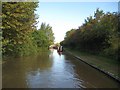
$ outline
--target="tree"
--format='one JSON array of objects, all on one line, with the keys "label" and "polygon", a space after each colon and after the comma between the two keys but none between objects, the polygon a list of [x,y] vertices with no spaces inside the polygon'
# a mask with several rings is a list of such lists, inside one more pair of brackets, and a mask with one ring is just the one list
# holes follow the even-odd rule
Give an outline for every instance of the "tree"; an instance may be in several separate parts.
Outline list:
[{"label": "tree", "polygon": [[50,24],[45,25],[47,24],[43,23],[42,22],[41,27],[39,30],[42,30],[45,34],[47,37],[49,41],[49,44],[47,45],[50,45],[54,43],[54,34],[52,30],[52,27],[48,25]]},{"label": "tree", "polygon": [[32,35],[34,39],[33,38],[34,43],[38,46],[37,47],[41,48],[50,46],[49,45],[49,41],[46,35],[43,31],[44,30],[37,30],[35,31],[34,31]]},{"label": "tree", "polygon": [[95,14],[94,12],[94,17],[98,20],[103,17],[104,13],[103,14],[103,10],[99,10],[99,8],[97,8]]},{"label": "tree", "polygon": [[98,8],[94,14],[94,17],[90,16],[89,18],[88,16],[86,20],[85,18],[85,23],[82,25],[78,27],[80,28],[73,30],[69,30],[71,31],[66,32],[66,37],[65,35],[64,41],[61,42],[61,44],[67,47],[68,47],[85,51],[89,52],[96,53],[100,54],[101,53],[107,56],[109,56],[113,58],[119,57],[118,56],[117,52],[118,53],[120,49],[120,45],[116,42],[119,42],[119,25],[118,26],[119,22],[119,14],[115,13],[116,12],[112,13],[108,12],[109,13],[104,13],[103,10],[99,10]]},{"label": "tree", "polygon": [[36,20],[35,14],[34,12],[38,4],[35,2],[3,2],[2,5],[2,28],[3,33],[2,35],[3,37],[2,42],[3,46],[2,48],[3,54],[16,54],[20,52],[21,50],[22,52],[22,45],[29,43],[27,42],[29,38],[28,38],[31,33],[35,30],[35,26]]}]

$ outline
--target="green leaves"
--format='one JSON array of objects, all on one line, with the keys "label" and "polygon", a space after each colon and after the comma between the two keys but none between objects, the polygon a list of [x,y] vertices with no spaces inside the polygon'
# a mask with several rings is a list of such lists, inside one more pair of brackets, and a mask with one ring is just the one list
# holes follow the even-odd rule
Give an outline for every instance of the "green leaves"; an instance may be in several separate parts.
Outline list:
[{"label": "green leaves", "polygon": [[[64,46],[68,46],[74,48],[75,48],[89,52],[99,53],[103,53],[109,56],[110,55],[114,56],[113,57],[117,55],[116,53],[119,48],[117,41],[118,41],[118,14],[116,13],[109,13],[109,12],[105,14],[102,10],[97,9],[95,13],[94,12],[94,17],[90,16],[89,18],[88,16],[86,20],[85,18],[85,23],[77,29],[75,30],[71,30],[66,33],[66,36],[63,42],[61,42]],[[109,51],[113,50],[113,52],[111,52]]]},{"label": "green leaves", "polygon": [[[22,48],[20,49],[21,46],[26,44],[27,40],[31,40],[31,38],[30,37],[26,37],[28,36],[35,30],[35,26],[34,23],[36,23],[35,15],[34,12],[37,6],[37,3],[31,2],[3,2],[2,5],[2,27],[3,35],[2,33],[3,39],[3,46],[2,44],[3,48],[2,47],[3,51],[3,54],[11,54],[9,55],[13,54],[17,55],[21,53],[23,49]],[[29,42],[32,43],[32,42],[33,41]]]},{"label": "green leaves", "polygon": [[37,17],[35,13],[33,12],[35,11],[38,4],[35,2],[3,2],[2,7],[2,19],[3,17],[2,26],[2,32],[3,30],[2,38],[3,36],[2,43],[2,53],[6,55],[16,55],[20,56],[33,54],[33,53],[37,53],[38,49],[43,47],[47,47],[52,44],[53,44],[54,40],[54,35],[52,31],[52,27],[48,24],[42,23],[40,30],[37,30],[35,25],[36,25],[37,22],[36,21]]},{"label": "green leaves", "polygon": [[52,35],[54,35],[52,31],[52,27],[50,25],[49,27],[49,23],[47,26],[44,22],[43,24],[42,22],[41,27],[39,30],[34,31],[32,35],[33,35],[34,41],[38,47],[47,47],[52,44],[53,44],[54,40],[54,36]]}]

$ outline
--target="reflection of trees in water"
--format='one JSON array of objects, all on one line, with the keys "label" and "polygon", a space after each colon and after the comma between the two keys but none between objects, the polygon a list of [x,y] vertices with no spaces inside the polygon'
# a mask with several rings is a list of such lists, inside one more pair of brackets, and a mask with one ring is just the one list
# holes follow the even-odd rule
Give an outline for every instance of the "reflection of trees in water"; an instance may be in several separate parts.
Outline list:
[{"label": "reflection of trees in water", "polygon": [[66,54],[65,60],[68,60],[72,65],[73,63],[74,68],[73,66],[74,72],[75,73],[77,78],[80,79],[82,85],[89,88],[92,87],[92,88],[95,87],[97,88],[104,87],[102,88],[107,87],[118,87],[118,83],[111,79],[112,78],[106,77],[108,76],[100,72],[86,64],[81,61],[76,59],[75,57],[71,56],[68,54]]},{"label": "reflection of trees in water", "polygon": [[[9,88],[11,87],[16,88],[14,87],[20,88],[24,88],[28,86],[28,84],[33,83],[33,85],[35,85],[34,83],[42,83],[38,81],[44,81],[50,83],[48,82],[49,78],[51,80],[50,76],[51,70],[48,70],[55,64],[57,65],[52,69],[57,70],[62,69],[63,71],[61,72],[65,73],[66,72],[65,76],[66,75],[74,75],[70,78],[72,79],[72,77],[77,81],[75,82],[79,81],[78,82],[77,84],[89,87],[94,87],[94,86],[99,88],[100,87],[117,87],[117,83],[109,78],[105,75],[90,67],[82,62],[71,56],[70,55],[63,52],[63,54],[64,58],[58,57],[60,56],[56,53],[58,52],[49,51],[51,52],[42,52],[38,54],[40,55],[26,57],[16,58],[9,58],[9,61],[3,64],[3,78],[2,76],[3,83],[3,87]],[[52,61],[54,61],[55,58],[57,63],[60,62],[64,62],[62,63],[61,64],[61,69],[59,68],[55,68],[59,65]],[[37,82],[36,80],[37,78]],[[54,77],[54,74],[53,75]],[[46,78],[43,78],[44,77]]]},{"label": "reflection of trees in water", "polygon": [[58,52],[57,50],[57,52],[59,55],[60,57],[62,54],[62,52]]},{"label": "reflection of trees in water", "polygon": [[5,88],[23,88],[27,87],[26,81],[24,80],[26,80],[25,78],[26,68],[25,70],[26,65],[25,64],[23,64],[27,62],[23,62],[22,58],[23,60],[22,56],[21,58],[8,58],[9,60],[5,62],[2,66],[2,77],[3,75],[2,80],[2,87]]},{"label": "reflection of trees in water", "polygon": [[33,56],[32,56],[24,58],[25,61],[24,66],[26,69],[35,70],[37,70],[39,68],[41,70],[50,69],[48,68],[52,67],[52,61],[49,57],[49,52],[43,52],[39,53],[39,55]]},{"label": "reflection of trees in water", "polygon": [[3,82],[3,87],[14,87],[12,88],[17,87],[22,88],[27,87],[26,80],[26,75],[30,72],[35,72],[37,71],[38,73],[38,70],[47,70],[52,67],[52,63],[53,63],[51,59],[49,57],[49,52],[42,52],[40,53],[38,54],[40,55],[32,56],[25,57],[15,58],[11,58],[11,60],[10,60],[4,64],[2,69],[3,71],[3,80],[2,78]]},{"label": "reflection of trees in water", "polygon": [[[49,69],[51,66],[52,68],[52,63],[53,63],[51,59],[53,59],[49,57],[49,53],[42,53],[42,54],[37,56],[37,60],[36,60],[39,68],[42,70]],[[50,52],[50,54],[51,54],[51,53]]]}]

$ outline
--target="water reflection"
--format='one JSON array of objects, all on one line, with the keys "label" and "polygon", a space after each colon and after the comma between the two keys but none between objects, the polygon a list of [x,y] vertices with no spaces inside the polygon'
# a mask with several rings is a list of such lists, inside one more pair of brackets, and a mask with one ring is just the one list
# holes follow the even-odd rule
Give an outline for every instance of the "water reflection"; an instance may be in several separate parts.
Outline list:
[{"label": "water reflection", "polygon": [[[34,71],[35,72],[39,70],[41,71],[48,70],[49,70],[50,67],[52,67],[52,61],[49,57],[49,53],[47,52],[43,52],[38,55],[36,56],[23,57],[19,58],[9,58],[8,62],[2,65],[3,69],[2,72],[3,70],[2,77],[3,75],[2,80],[3,80],[2,84],[3,82],[3,87],[10,88],[8,87],[15,88],[23,88],[28,87],[28,83],[26,77],[26,75],[29,75],[27,74],[32,73],[32,75],[35,75]],[[10,82],[12,81],[13,83]]]},{"label": "water reflection", "polygon": [[64,55],[59,56],[58,52],[55,50],[56,51],[51,51],[53,52],[49,55],[50,57],[51,59],[52,57],[53,63],[53,64],[51,68],[49,68],[49,70],[40,71],[40,70],[35,71],[31,72],[28,73],[26,77],[27,77],[28,87],[33,88],[31,87],[36,88],[44,88],[48,87],[51,88],[49,87],[54,88],[65,88],[70,87],[68,88],[72,87],[70,88],[75,87],[80,87],[76,85],[76,84],[78,80],[77,81],[74,77],[74,70],[70,68],[72,68],[72,65],[69,64],[68,68],[69,67],[66,71],[65,67],[65,63],[66,64]]},{"label": "water reflection", "polygon": [[62,52],[58,52],[59,56],[63,55],[62,54]]},{"label": "water reflection", "polygon": [[17,58],[9,58],[8,62],[4,63],[3,66],[3,87],[8,88],[48,88],[79,88],[84,87],[82,88],[89,87],[96,87],[98,88],[103,87],[101,88],[109,87],[107,88],[114,87],[118,87],[118,83],[113,80],[109,78],[105,75],[101,73],[80,61],[66,53],[58,53],[57,50],[55,50],[51,49],[50,52],[42,52],[38,54],[40,55],[34,56],[25,57]]},{"label": "water reflection", "polygon": [[119,87],[120,84],[113,81],[113,79],[109,78],[104,74],[93,68],[92,68],[79,60],[71,56],[66,54],[65,57],[66,55],[65,59],[69,61],[74,65],[75,65],[74,70],[77,77],[78,78],[82,81],[81,85],[85,87],[92,88],[107,88],[107,87],[111,88],[115,88]]}]

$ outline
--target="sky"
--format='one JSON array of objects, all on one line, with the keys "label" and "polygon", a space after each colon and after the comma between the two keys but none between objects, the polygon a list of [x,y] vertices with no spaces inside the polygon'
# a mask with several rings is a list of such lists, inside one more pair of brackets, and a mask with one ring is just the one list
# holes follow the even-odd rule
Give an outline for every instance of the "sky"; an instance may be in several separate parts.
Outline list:
[{"label": "sky", "polygon": [[36,13],[39,17],[37,21],[38,21],[37,28],[39,29],[42,22],[43,22],[50,25],[52,28],[54,35],[55,39],[55,43],[64,40],[65,34],[68,31],[72,29],[76,29],[83,24],[85,19],[90,16],[94,16],[94,13],[98,7],[101,11],[102,9],[105,13],[108,12],[118,12],[118,3],[116,2],[40,2],[38,7]]}]

